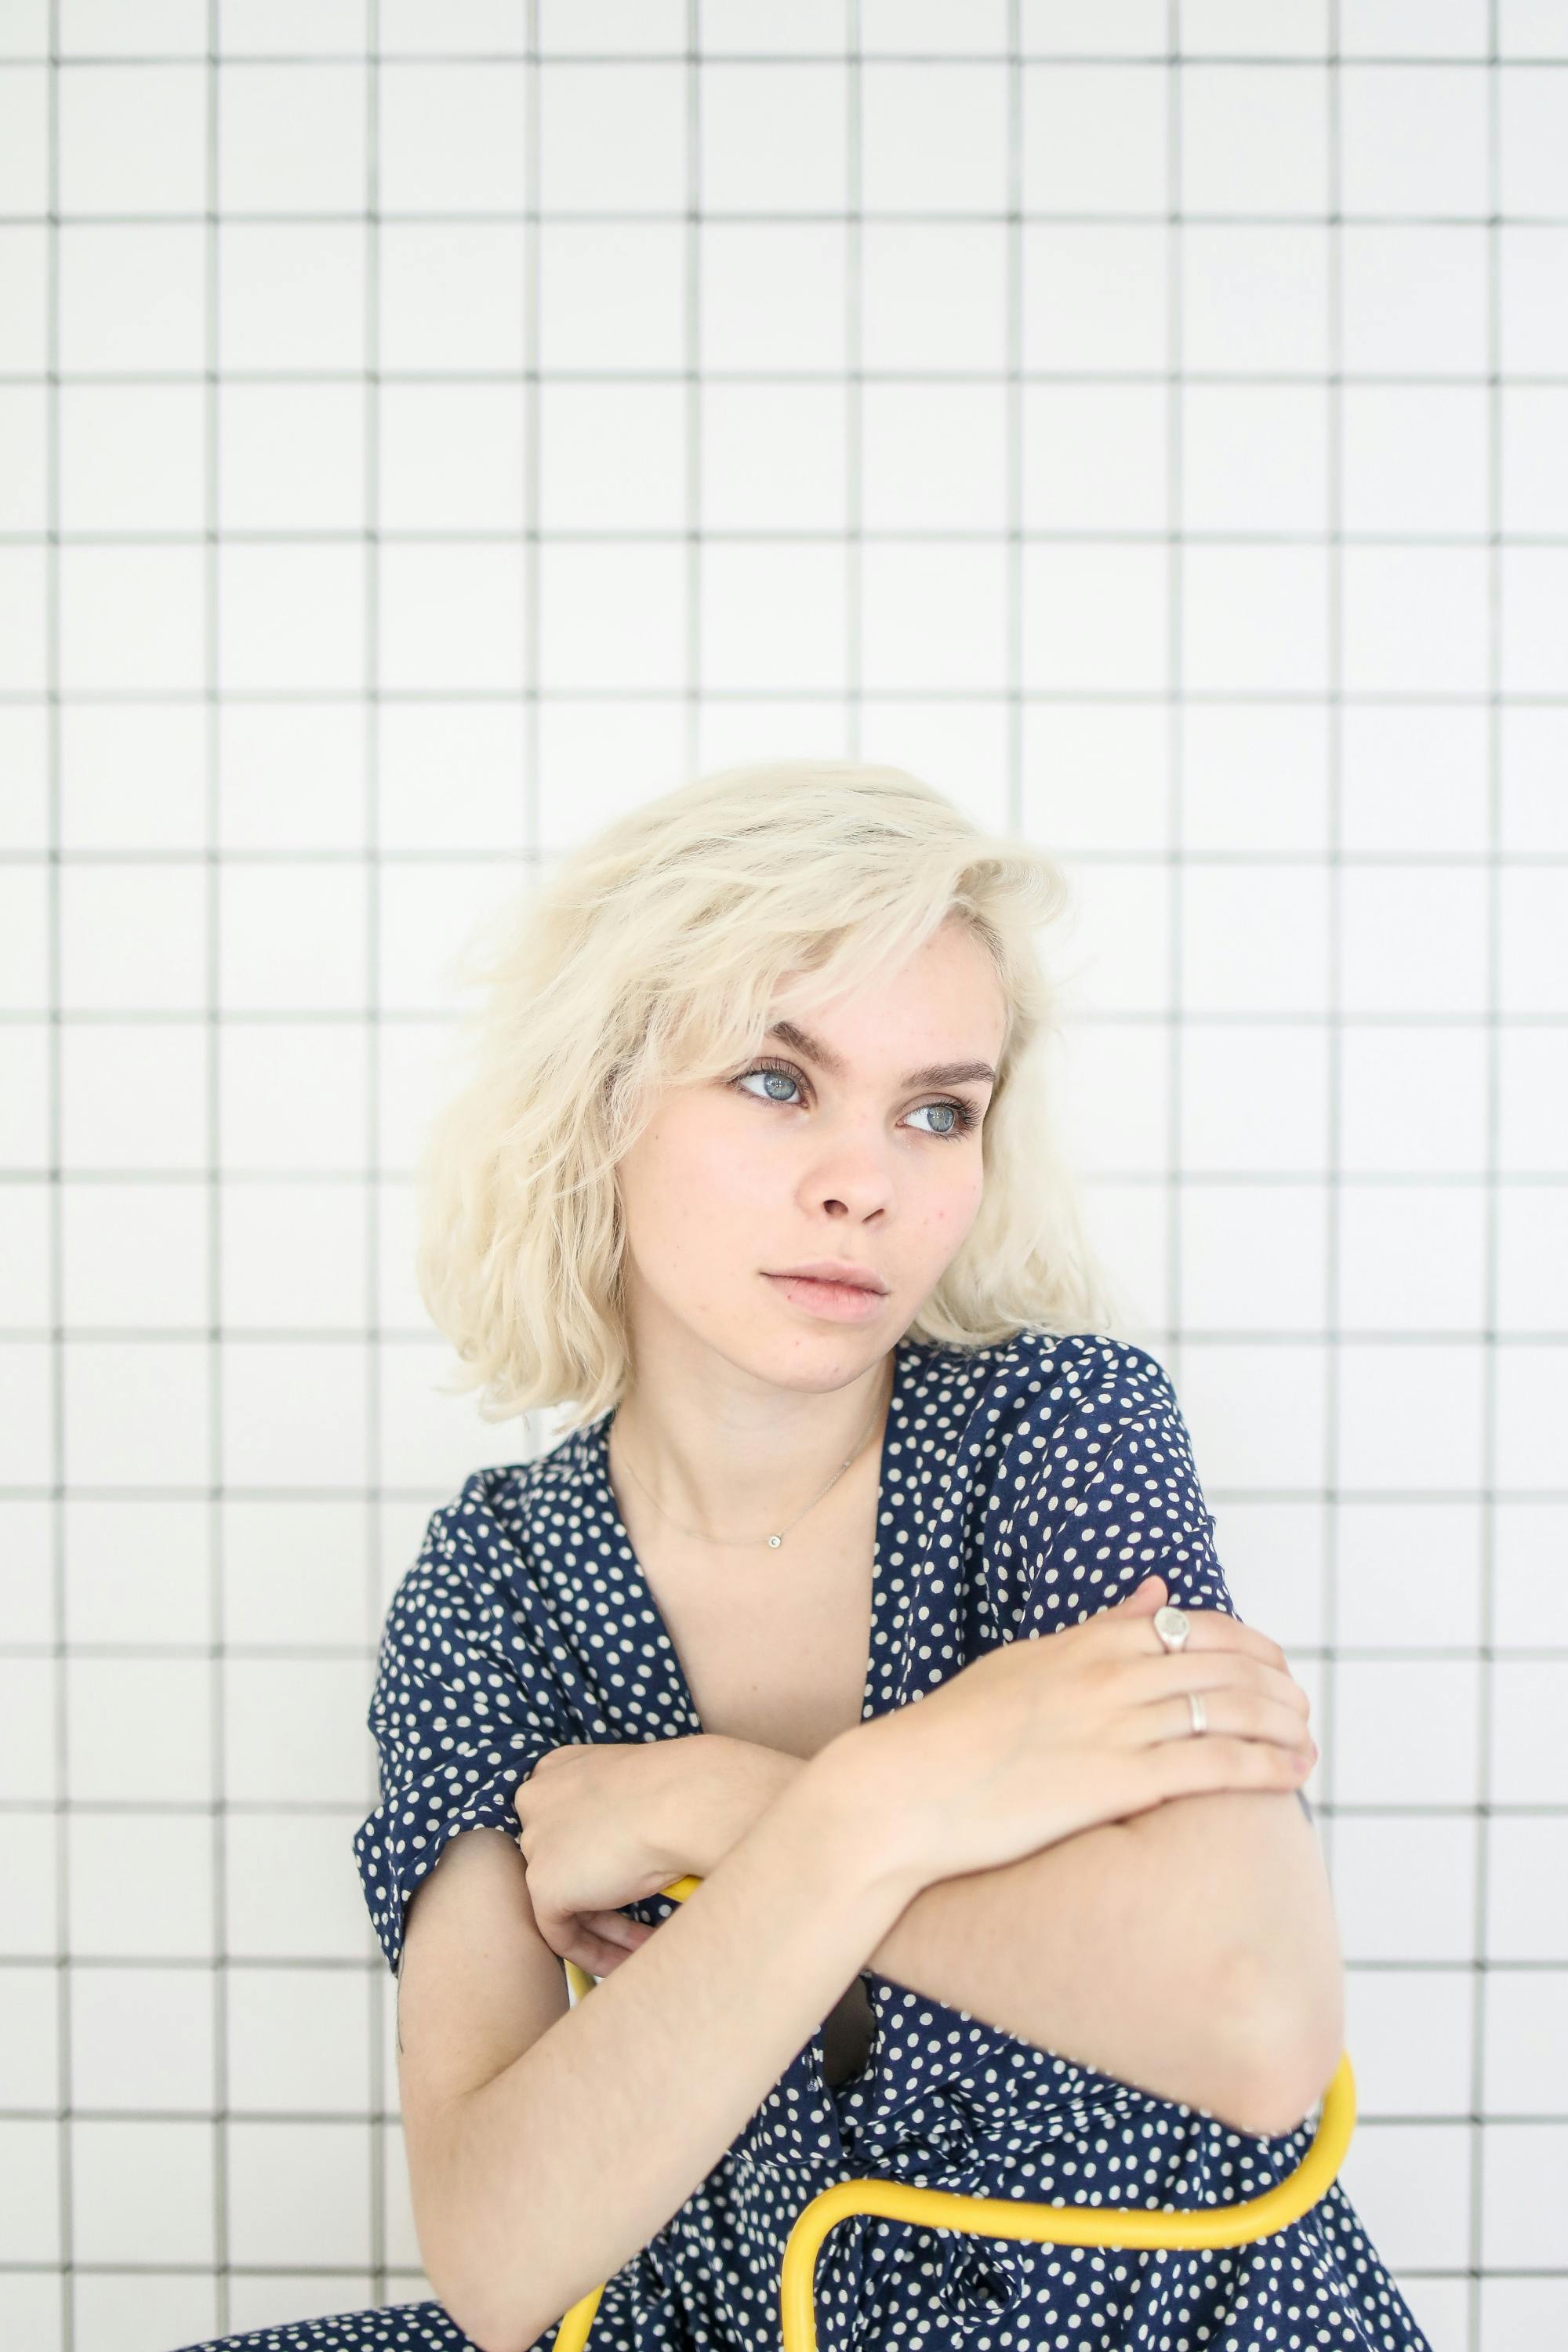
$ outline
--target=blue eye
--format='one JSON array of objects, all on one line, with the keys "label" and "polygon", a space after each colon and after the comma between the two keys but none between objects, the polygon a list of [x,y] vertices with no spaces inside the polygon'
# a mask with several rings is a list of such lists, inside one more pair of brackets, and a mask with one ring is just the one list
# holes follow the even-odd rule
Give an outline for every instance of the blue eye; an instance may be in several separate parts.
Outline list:
[{"label": "blue eye", "polygon": [[[951,1111],[953,1115],[952,1124],[947,1128],[921,1130],[937,1140],[958,1139],[971,1131],[977,1122],[978,1115],[970,1104],[955,1098],[943,1097],[915,1107],[920,1109]],[[804,1087],[806,1082],[797,1071],[784,1063],[771,1060],[754,1064],[728,1083],[737,1091],[742,1091],[744,1080],[758,1075],[781,1076],[798,1087]],[[789,1108],[798,1107],[779,1094],[764,1096],[752,1095],[752,1100],[780,1102]]]}]

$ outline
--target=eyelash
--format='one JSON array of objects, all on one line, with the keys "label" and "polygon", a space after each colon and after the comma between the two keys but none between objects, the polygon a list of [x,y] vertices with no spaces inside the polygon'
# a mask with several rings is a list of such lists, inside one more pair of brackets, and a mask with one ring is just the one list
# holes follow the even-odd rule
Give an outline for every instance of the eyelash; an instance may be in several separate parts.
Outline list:
[{"label": "eyelash", "polygon": [[[936,1141],[955,1141],[973,1131],[978,1121],[978,1114],[971,1105],[956,1098],[943,1097],[918,1105],[918,1108],[941,1107],[951,1108],[956,1114],[956,1127],[945,1133],[934,1130],[921,1130]],[[736,1090],[741,1092],[742,1080],[763,1071],[773,1071],[789,1077],[804,1088],[807,1083],[796,1068],[777,1060],[763,1060],[752,1065],[728,1083]],[[753,1100],[763,1101],[770,1098],[752,1096]]]}]

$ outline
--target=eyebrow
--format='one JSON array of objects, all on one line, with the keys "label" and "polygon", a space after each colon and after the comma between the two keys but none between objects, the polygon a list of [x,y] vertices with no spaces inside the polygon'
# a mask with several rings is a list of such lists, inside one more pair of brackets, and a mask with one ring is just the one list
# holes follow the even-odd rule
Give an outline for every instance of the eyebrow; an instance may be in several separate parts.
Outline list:
[{"label": "eyebrow", "polygon": [[[979,1060],[959,1063],[929,1065],[906,1073],[900,1083],[905,1086],[955,1085],[981,1081],[995,1082],[996,1072],[988,1063]],[[821,1042],[786,1020],[772,1025],[766,1034],[776,1036],[833,1076],[843,1076],[846,1066],[841,1057]]]}]

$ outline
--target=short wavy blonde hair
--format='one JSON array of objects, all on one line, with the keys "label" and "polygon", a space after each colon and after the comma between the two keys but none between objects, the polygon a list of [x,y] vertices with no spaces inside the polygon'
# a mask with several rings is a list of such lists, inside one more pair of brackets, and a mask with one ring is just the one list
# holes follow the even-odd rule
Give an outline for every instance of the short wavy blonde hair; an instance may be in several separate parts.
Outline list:
[{"label": "short wavy blonde hair", "polygon": [[619,1402],[633,1372],[622,1286],[624,1232],[615,1171],[666,1086],[721,1076],[758,1051],[773,1019],[799,1014],[910,957],[951,917],[966,924],[992,956],[1009,1015],[984,1126],[983,1202],[964,1240],[908,1330],[959,1349],[993,1344],[1027,1325],[1058,1332],[1109,1330],[1121,1311],[1088,1244],[1080,1203],[1047,1107],[1047,1055],[1059,1027],[1058,998],[1032,935],[1069,906],[1069,886],[1055,861],[1023,841],[983,832],[933,786],[900,768],[848,761],[788,759],[710,771],[636,807],[531,883],[470,939],[453,977],[484,992],[458,1037],[464,1078],[429,1126],[421,1160],[417,1283],[429,1313],[468,1370],[444,1393],[483,1388],[482,1419],[574,1406],[579,1426]]}]

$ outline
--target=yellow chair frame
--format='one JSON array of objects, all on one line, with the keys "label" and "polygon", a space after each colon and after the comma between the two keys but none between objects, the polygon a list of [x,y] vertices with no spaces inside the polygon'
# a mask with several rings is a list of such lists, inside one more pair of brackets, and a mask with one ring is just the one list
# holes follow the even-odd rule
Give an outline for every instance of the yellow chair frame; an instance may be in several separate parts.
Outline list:
[{"label": "yellow chair frame", "polygon": [[[816,2255],[829,2231],[842,2219],[857,2213],[992,2238],[1060,2244],[1171,2249],[1226,2247],[1262,2239],[1294,2222],[1325,2194],[1342,2168],[1356,2123],[1354,2079],[1347,2050],[1322,2095],[1317,2130],[1299,2166],[1265,2193],[1228,2206],[1185,2210],[1044,2204],[943,2191],[883,2178],[852,2179],[824,2189],[800,2210],[786,2243],[781,2273],[781,2315],[784,2352],[816,2352],[815,2280]],[[604,2288],[600,2284],[574,2305],[562,2317],[552,2352],[584,2352]],[[566,1959],[567,1979],[578,2000],[593,1990],[595,1979]],[[660,1890],[667,1896],[683,1902],[702,1881],[688,1874]]]}]

